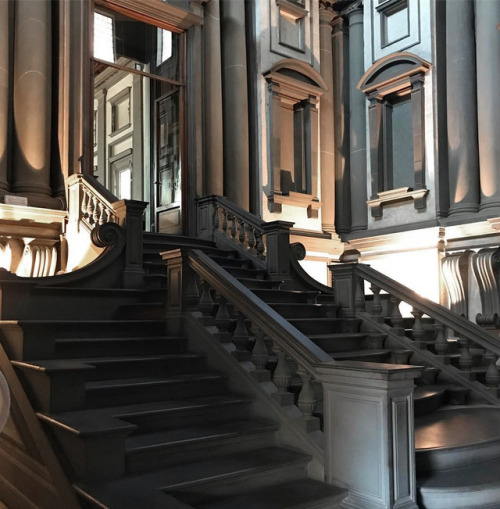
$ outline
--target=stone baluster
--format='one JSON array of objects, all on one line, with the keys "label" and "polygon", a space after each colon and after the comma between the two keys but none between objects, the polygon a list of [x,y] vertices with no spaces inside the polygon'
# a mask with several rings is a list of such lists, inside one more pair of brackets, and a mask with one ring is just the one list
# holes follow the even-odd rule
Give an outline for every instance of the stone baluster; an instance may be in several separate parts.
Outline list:
[{"label": "stone baluster", "polygon": [[414,307],[411,313],[414,317],[414,322],[412,332],[412,336],[414,343],[416,343],[419,348],[426,349],[426,343],[424,339],[425,332],[423,327],[422,320],[423,313]]},{"label": "stone baluster", "polygon": [[80,207],[80,210],[82,218],[86,219],[87,217],[87,209],[89,196],[84,188],[82,191],[82,199]]},{"label": "stone baluster", "polygon": [[237,314],[237,323],[235,329],[233,333],[233,342],[235,345],[237,350],[243,352],[247,350],[248,343],[249,339],[249,334],[246,325],[245,321],[245,317],[242,313],[238,311]]},{"label": "stone baluster", "polygon": [[248,230],[248,246],[251,253],[254,254],[255,252],[256,239],[255,236],[255,229],[249,225]]},{"label": "stone baluster", "polygon": [[355,298],[355,307],[356,311],[360,312],[365,310],[365,300],[364,285],[364,281],[361,277],[357,277],[356,279]]},{"label": "stone baluster", "polygon": [[214,231],[219,231],[220,227],[219,212],[219,208],[217,204],[215,204],[214,207],[212,223]]},{"label": "stone baluster", "polygon": [[227,236],[228,228],[228,213],[226,210],[222,210],[222,230]]},{"label": "stone baluster", "polygon": [[215,324],[222,334],[224,335],[228,333],[228,330],[231,323],[231,318],[228,311],[227,306],[227,301],[222,295],[219,299],[219,303],[217,312],[215,318]]},{"label": "stone baluster", "polygon": [[95,205],[95,198],[91,195],[89,195],[89,198],[87,208],[87,218],[89,223],[92,224],[93,218],[94,209]]},{"label": "stone baluster", "polygon": [[256,231],[256,247],[257,255],[261,257],[263,257],[265,252],[265,247],[263,237],[263,233],[258,231]]},{"label": "stone baluster", "polygon": [[245,237],[246,239],[245,230],[245,224],[243,220],[238,220],[238,226],[239,234],[238,239],[241,244],[245,244]]},{"label": "stone baluster", "polygon": [[230,230],[231,237],[234,239],[236,238],[237,230],[237,222],[236,217],[232,215],[228,215],[228,218],[231,223]]},{"label": "stone baluster", "polygon": [[465,372],[470,372],[472,367],[473,360],[472,356],[470,352],[470,342],[466,336],[460,335],[459,338],[460,351],[459,364],[460,369]]},{"label": "stone baluster", "polygon": [[489,363],[488,369],[487,370],[485,379],[487,387],[493,390],[498,391],[498,386],[500,382],[500,373],[496,364],[498,359],[494,353],[489,353],[485,354],[485,359],[487,359]]},{"label": "stone baluster", "polygon": [[214,307],[214,303],[213,301],[209,284],[205,281],[202,281],[201,284],[202,291],[198,305],[199,310],[203,313],[204,316],[209,316],[212,312]]},{"label": "stone baluster", "polygon": [[269,354],[264,340],[265,336],[263,332],[260,328],[257,328],[255,332],[255,343],[253,349],[252,348],[251,360],[256,367],[255,372],[254,370],[253,375],[257,378],[259,382],[267,380],[270,372],[266,369],[269,359]]},{"label": "stone baluster", "polygon": [[287,355],[285,351],[280,347],[275,345],[272,350],[276,353],[277,359],[277,364],[273,376],[273,382],[278,389],[278,394],[287,394],[292,378],[292,374],[289,368],[286,357]]},{"label": "stone baluster", "polygon": [[312,384],[312,377],[305,369],[300,368],[296,371],[302,381],[302,387],[298,397],[298,401],[297,404],[302,414],[302,420],[308,432],[310,432],[319,429],[320,423],[319,419],[313,416],[313,413],[317,405],[317,399]]},{"label": "stone baluster", "polygon": [[383,310],[380,297],[380,293],[381,289],[377,286],[371,283],[370,289],[373,294],[373,300],[371,310],[372,316],[373,314],[377,321],[382,322],[384,321],[384,317],[382,315],[382,310]]},{"label": "stone baluster", "polygon": [[[401,300],[394,296],[390,296],[390,301],[392,306],[391,319],[391,323],[394,328],[402,329],[404,331],[403,327],[404,323],[404,320],[401,314],[399,307]],[[398,333],[402,333],[399,330]]]},{"label": "stone baluster", "polygon": [[102,205],[99,200],[96,199],[98,198],[94,198],[95,202],[93,203],[95,203],[93,215],[93,223],[98,225],[100,216],[102,209]]},{"label": "stone baluster", "polygon": [[436,353],[440,356],[444,356],[448,352],[449,346],[448,342],[445,336],[445,332],[446,328],[443,324],[436,322],[435,327],[436,331],[435,348]]}]

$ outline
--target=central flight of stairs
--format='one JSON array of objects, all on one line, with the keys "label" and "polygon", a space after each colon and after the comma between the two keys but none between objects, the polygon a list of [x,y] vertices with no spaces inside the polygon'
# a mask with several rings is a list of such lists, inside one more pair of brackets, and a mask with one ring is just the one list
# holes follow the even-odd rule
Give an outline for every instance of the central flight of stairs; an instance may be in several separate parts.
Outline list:
[{"label": "central flight of stairs", "polygon": [[[166,242],[161,236],[146,235],[144,260],[148,290],[134,292],[116,291],[109,295],[96,289],[97,304],[82,307],[75,314],[74,305],[80,289],[61,289],[68,304],[44,310],[43,319],[35,311],[26,313],[19,322],[24,334],[22,347],[7,337],[4,345],[39,417],[56,448],[67,475],[74,484],[81,506],[87,508],[151,509],[220,508],[335,508],[346,494],[345,490],[307,478],[310,455],[278,445],[278,423],[254,415],[251,397],[229,386],[226,374],[211,369],[209,359],[191,350],[189,338],[184,336],[181,319],[165,320],[165,270],[158,253],[184,244],[202,249],[215,257],[228,255],[210,243],[180,237]],[[252,268],[240,267],[240,275],[252,285]],[[41,291],[41,303],[45,293],[57,296],[59,291],[53,287]]]}]

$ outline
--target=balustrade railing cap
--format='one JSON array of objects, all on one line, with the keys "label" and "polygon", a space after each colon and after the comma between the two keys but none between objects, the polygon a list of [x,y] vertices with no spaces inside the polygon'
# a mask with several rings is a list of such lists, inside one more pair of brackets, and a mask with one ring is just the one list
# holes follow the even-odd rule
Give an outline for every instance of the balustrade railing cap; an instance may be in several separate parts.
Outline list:
[{"label": "balustrade railing cap", "polygon": [[285,230],[289,230],[293,227],[295,223],[293,222],[277,220],[275,221],[267,222],[263,224],[263,227],[266,232],[277,229]]},{"label": "balustrade railing cap", "polygon": [[315,366],[315,370],[321,381],[327,382],[330,376],[346,376],[359,379],[384,380],[392,381],[413,379],[418,377],[424,368],[423,366],[412,366],[392,364],[363,362],[357,361],[333,361],[326,363],[322,363]]}]

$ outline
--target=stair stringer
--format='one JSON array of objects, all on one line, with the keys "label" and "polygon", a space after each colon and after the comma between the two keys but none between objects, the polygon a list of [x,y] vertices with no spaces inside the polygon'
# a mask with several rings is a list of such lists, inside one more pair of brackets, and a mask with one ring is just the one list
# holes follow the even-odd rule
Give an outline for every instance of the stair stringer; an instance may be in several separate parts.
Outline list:
[{"label": "stair stringer", "polygon": [[370,313],[363,311],[358,311],[356,316],[363,320],[362,328],[366,330],[379,332],[387,335],[387,339],[394,343],[401,345],[401,347],[412,351],[419,358],[428,365],[437,368],[447,376],[451,380],[459,385],[467,388],[481,401],[496,406],[500,406],[500,400],[494,395],[482,384],[476,381],[468,380],[460,370],[451,365],[440,362],[432,352],[419,348],[410,338],[395,333],[393,328],[387,324],[378,322]]},{"label": "stair stringer", "polygon": [[278,444],[311,455],[313,459],[308,467],[308,476],[314,479],[324,481],[324,464],[323,431],[307,432],[300,422],[301,413],[296,405],[281,406],[277,400],[271,396],[278,390],[272,381],[259,382],[252,374],[256,366],[250,361],[239,362],[232,353],[235,349],[234,343],[220,343],[215,336],[219,329],[213,325],[202,325],[202,312],[192,311],[184,314],[182,327],[189,340],[194,351],[205,354],[211,367],[224,373],[228,376],[229,387],[234,391],[250,397],[253,401],[252,410],[257,417],[274,420],[279,423],[280,427],[276,434]]},{"label": "stair stringer", "polygon": [[11,412],[7,426],[0,435],[0,489],[2,501],[11,509],[52,509],[56,508],[75,509],[80,507],[70,483],[66,477],[53,448],[38,419],[34,410],[17,376],[3,347],[0,344],[0,369],[6,378],[11,396]]}]

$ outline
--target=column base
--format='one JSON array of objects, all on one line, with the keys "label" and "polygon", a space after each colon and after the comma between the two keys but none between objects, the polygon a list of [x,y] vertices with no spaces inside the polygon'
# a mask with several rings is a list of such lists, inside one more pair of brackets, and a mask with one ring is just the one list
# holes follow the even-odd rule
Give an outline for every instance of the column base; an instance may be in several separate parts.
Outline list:
[{"label": "column base", "polygon": [[477,204],[469,204],[463,203],[465,204],[461,204],[451,205],[449,209],[448,216],[450,217],[462,214],[466,214],[477,213],[479,209],[479,205]]}]

